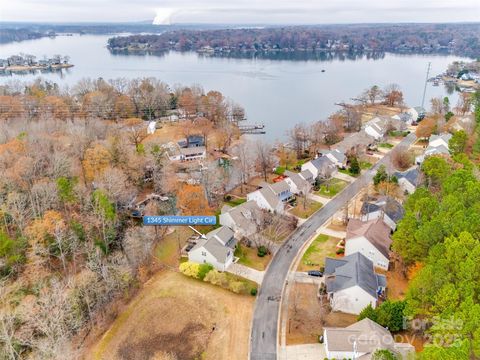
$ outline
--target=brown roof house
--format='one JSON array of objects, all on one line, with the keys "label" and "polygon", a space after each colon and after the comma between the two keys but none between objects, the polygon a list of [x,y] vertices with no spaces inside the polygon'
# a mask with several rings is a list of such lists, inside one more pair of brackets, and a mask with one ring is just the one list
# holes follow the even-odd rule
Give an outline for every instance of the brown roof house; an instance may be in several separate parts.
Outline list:
[{"label": "brown roof house", "polygon": [[364,222],[356,219],[350,219],[348,223],[345,244],[345,255],[349,255],[357,253],[361,253],[366,257],[373,262],[374,266],[387,270],[389,266],[391,240],[390,235],[391,228],[380,218],[378,219]]},{"label": "brown roof house", "polygon": [[398,358],[405,359],[409,359],[415,351],[414,347],[408,343],[399,343],[395,342],[390,332],[385,328],[370,319],[366,318],[351,325],[345,328],[324,328],[324,340],[326,356],[329,359],[351,359],[366,360],[371,359],[376,350],[388,350],[395,354]]}]

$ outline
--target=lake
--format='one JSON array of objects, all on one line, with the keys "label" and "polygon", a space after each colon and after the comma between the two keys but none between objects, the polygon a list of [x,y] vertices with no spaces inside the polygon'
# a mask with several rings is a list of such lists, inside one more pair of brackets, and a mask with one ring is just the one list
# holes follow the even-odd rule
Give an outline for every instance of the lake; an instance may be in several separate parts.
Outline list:
[{"label": "lake", "polygon": [[[296,123],[303,122],[307,123],[324,119],[339,108],[335,103],[350,101],[368,87],[375,84],[382,87],[392,83],[398,84],[402,89],[406,103],[411,106],[417,106],[421,104],[427,65],[431,61],[431,76],[443,72],[448,64],[456,60],[466,60],[456,56],[428,55],[408,55],[386,54],[382,57],[373,59],[364,57],[353,60],[340,58],[326,61],[318,60],[290,60],[206,57],[191,53],[170,52],[161,56],[151,55],[113,55],[106,47],[108,36],[86,35],[75,35],[41,39],[0,45],[0,58],[21,53],[29,53],[41,58],[45,56],[50,57],[55,54],[68,55],[75,66],[59,73],[41,74],[43,78],[54,81],[62,85],[70,85],[84,77],[111,79],[116,78],[157,77],[170,85],[179,84],[186,85],[199,84],[206,90],[219,90],[227,97],[244,106],[249,123],[265,123],[267,133],[265,137],[269,140],[284,139],[287,131]],[[434,87],[430,82],[427,86],[426,107],[432,97],[449,95],[451,104],[455,105],[458,98],[457,93],[449,94],[443,86]],[[16,79],[28,81],[40,76],[31,74],[0,76],[0,84]]]}]

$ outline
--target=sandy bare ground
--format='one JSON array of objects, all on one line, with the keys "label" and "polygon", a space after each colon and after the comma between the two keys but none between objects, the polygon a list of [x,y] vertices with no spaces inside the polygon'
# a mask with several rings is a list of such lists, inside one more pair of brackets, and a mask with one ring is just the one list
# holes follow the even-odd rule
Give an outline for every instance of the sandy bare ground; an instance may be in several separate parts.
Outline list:
[{"label": "sandy bare ground", "polygon": [[250,296],[242,296],[200,281],[191,279],[172,271],[163,271],[152,278],[119,316],[98,342],[86,355],[84,359],[136,359],[179,359],[239,359],[243,360],[248,358],[248,343],[254,298]]}]

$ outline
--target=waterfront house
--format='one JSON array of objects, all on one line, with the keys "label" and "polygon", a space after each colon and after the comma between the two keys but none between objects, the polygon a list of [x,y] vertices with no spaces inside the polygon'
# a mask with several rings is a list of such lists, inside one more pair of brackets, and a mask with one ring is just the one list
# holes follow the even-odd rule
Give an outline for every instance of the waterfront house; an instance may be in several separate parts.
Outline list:
[{"label": "waterfront house", "polygon": [[181,162],[202,160],[206,158],[206,150],[204,146],[195,147],[191,148],[180,148],[177,143],[170,142],[164,146],[167,156],[170,161],[183,161]]},{"label": "waterfront house", "polygon": [[309,170],[313,175],[314,179],[327,179],[334,175],[338,171],[333,161],[331,161],[328,157],[324,156],[320,156],[320,157],[302,164],[301,169],[302,171]]},{"label": "waterfront house", "polygon": [[[287,184],[289,185],[290,189],[291,192],[296,195],[303,194],[309,191],[311,187],[311,182],[303,177],[301,173],[297,173],[286,170],[283,174],[288,177],[284,179]],[[311,174],[308,170],[305,171],[307,171]],[[310,177],[307,178],[310,179]]]},{"label": "waterfront house", "polygon": [[181,148],[185,148],[200,147],[205,146],[204,139],[205,138],[201,135],[190,135],[185,139],[181,139],[178,143]]},{"label": "waterfront house", "polygon": [[219,217],[220,225],[227,226],[233,230],[237,238],[248,237],[256,233],[259,227],[258,222],[260,219],[260,215],[263,210],[259,207],[255,201],[251,200],[234,207],[226,205],[222,207]]},{"label": "waterfront house", "polygon": [[388,130],[388,120],[383,118],[377,117],[376,117],[366,123],[364,127],[364,129],[365,133],[371,136],[377,141],[379,141],[383,139],[386,134]]},{"label": "waterfront house", "polygon": [[357,132],[345,137],[343,140],[333,145],[332,144],[332,149],[337,149],[345,154],[345,155],[352,154],[360,155],[365,153],[369,149],[375,146],[375,138],[369,135],[363,130],[359,131],[361,132]]},{"label": "waterfront house", "polygon": [[367,317],[345,328],[329,327],[324,328],[323,336],[326,356],[327,359],[371,359],[376,350],[388,350],[396,355],[398,359],[410,359],[415,352],[414,346],[408,343],[396,343],[388,329],[381,326]]},{"label": "waterfront house", "polygon": [[273,184],[269,184],[263,181],[260,185],[261,188],[246,195],[248,201],[252,200],[256,202],[259,207],[269,211],[282,213],[284,210],[284,203],[294,199],[294,195],[291,190],[289,184],[284,180]]},{"label": "waterfront house", "polygon": [[347,165],[347,158],[343,152],[337,149],[333,149],[335,150],[323,150],[321,151],[321,155],[327,157],[337,168],[341,169],[345,169]]},{"label": "waterfront house", "polygon": [[373,262],[369,259],[359,252],[355,253],[341,258],[326,258],[324,271],[326,288],[328,298],[333,311],[338,311],[353,314],[359,314],[366,306],[370,305],[375,309],[378,302],[378,297],[385,291],[386,285],[386,276],[375,273]]},{"label": "waterfront house", "polygon": [[188,257],[189,261],[202,264],[211,264],[216,269],[220,271],[224,271],[234,262],[234,253],[237,242],[234,236],[234,232],[227,226],[222,226],[208,233],[203,237],[201,237],[193,248],[188,251]]},{"label": "waterfront house", "polygon": [[347,256],[359,252],[373,262],[373,265],[382,269],[388,270],[390,258],[390,247],[392,242],[390,236],[390,228],[383,222],[381,218],[369,221],[362,221],[355,219],[350,219],[347,226],[347,230],[345,242],[345,253]]},{"label": "waterfront house", "polygon": [[402,205],[398,201],[393,198],[389,196],[382,196],[379,198],[374,200],[370,200],[366,201],[362,204],[361,213],[361,221],[367,221],[381,219],[392,231],[396,230],[397,223],[404,217],[405,211]]},{"label": "waterfront house", "polygon": [[396,172],[392,175],[397,178],[399,187],[406,193],[410,194],[414,192],[421,183],[421,174],[417,166],[412,168],[406,171],[402,172]]}]

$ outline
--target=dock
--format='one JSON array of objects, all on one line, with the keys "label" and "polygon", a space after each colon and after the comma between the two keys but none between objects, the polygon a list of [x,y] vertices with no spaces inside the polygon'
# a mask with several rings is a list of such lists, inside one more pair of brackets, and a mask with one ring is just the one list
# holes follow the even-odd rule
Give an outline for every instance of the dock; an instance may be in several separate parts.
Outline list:
[{"label": "dock", "polygon": [[242,134],[264,134],[267,132],[264,130],[265,126],[266,125],[260,124],[255,124],[251,125],[239,125],[238,127]]}]

